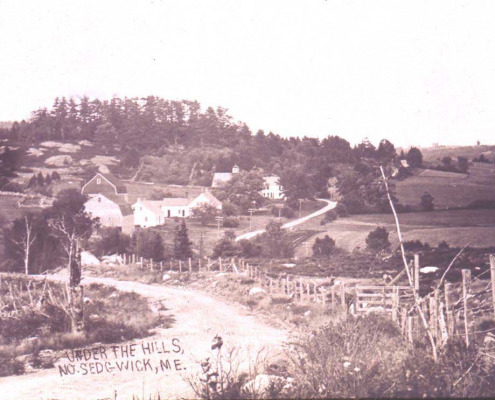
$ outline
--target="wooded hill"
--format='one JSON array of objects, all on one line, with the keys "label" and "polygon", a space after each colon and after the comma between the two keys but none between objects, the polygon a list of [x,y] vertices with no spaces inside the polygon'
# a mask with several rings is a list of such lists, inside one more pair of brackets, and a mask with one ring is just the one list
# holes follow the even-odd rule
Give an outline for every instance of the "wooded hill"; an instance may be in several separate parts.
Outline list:
[{"label": "wooded hill", "polygon": [[320,141],[315,138],[283,138],[271,132],[266,134],[261,130],[253,134],[245,123],[234,121],[225,108],[207,108],[203,111],[197,101],[172,101],[150,96],[146,98],[114,98],[109,101],[91,100],[85,97],[81,99],[56,99],[51,109],[42,108],[34,112],[28,121],[14,122],[10,129],[3,129],[2,134],[13,141],[34,147],[43,141],[73,142],[79,140],[90,140],[100,153],[115,155],[120,159],[122,170],[130,175],[143,163],[140,179],[175,184],[197,184],[209,186],[213,172],[227,172],[237,163],[242,170],[262,169],[264,174],[277,174],[293,198],[300,198],[326,194],[328,179],[333,176],[345,175],[359,178],[353,185],[357,191],[363,179],[368,181],[377,177],[377,171],[370,166],[390,163],[396,156],[394,145],[384,139],[376,149],[368,140],[354,147],[338,136],[330,136]]}]

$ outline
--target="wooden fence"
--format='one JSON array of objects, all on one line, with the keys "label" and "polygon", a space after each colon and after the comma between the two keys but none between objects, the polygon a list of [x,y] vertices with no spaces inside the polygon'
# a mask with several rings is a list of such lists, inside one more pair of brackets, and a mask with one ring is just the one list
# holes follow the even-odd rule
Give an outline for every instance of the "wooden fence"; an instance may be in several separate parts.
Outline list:
[{"label": "wooden fence", "polygon": [[[132,255],[122,254],[122,263],[153,271],[176,271],[180,273],[207,272],[213,271],[243,274],[272,296],[289,296],[294,302],[319,304],[325,307],[337,308],[344,312],[350,312],[357,315],[376,312],[389,316],[398,326],[404,337],[411,343],[423,339],[427,333],[417,312],[413,296],[413,290],[410,286],[364,285],[349,286],[345,282],[323,283],[307,277],[302,278],[296,275],[271,273],[267,268],[251,265],[244,260],[232,258],[175,260],[164,262],[157,262]],[[489,281],[480,280],[481,275],[472,280],[470,270],[462,269],[462,281],[458,283],[446,283],[420,299],[419,304],[435,340],[440,348],[452,337],[462,336],[467,345],[471,343],[474,335],[480,332],[475,332],[476,320],[482,316],[493,318],[495,311],[495,256],[490,256],[490,270],[483,273],[491,272]],[[414,289],[419,290],[419,259],[416,255],[412,276]]]}]

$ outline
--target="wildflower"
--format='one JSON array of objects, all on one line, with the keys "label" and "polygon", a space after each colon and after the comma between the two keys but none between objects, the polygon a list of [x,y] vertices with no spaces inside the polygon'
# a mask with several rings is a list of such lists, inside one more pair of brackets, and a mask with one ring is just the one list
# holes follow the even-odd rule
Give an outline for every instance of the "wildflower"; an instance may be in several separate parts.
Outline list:
[{"label": "wildflower", "polygon": [[348,368],[351,364],[351,363],[347,361],[343,363],[344,368]]},{"label": "wildflower", "polygon": [[359,372],[360,370],[360,368],[356,367],[354,368],[354,372]]}]

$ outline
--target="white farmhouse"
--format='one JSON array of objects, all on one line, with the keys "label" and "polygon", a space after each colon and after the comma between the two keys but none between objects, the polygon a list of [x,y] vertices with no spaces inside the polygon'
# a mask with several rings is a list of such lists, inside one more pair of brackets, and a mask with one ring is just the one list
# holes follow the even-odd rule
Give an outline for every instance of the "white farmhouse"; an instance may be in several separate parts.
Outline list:
[{"label": "white farmhouse", "polygon": [[161,210],[161,205],[162,201],[150,201],[138,199],[136,203],[132,205],[132,209],[134,214],[134,224],[143,228],[156,226],[164,223],[164,217]]},{"label": "white farmhouse", "polygon": [[279,177],[275,175],[263,177],[264,183],[264,188],[261,192],[261,195],[266,198],[277,200],[284,199],[284,194],[283,189],[279,182]]},{"label": "white farmhouse", "polygon": [[222,203],[209,192],[205,192],[194,198],[166,198],[156,201],[150,201],[139,199],[136,203],[131,206],[134,213],[134,224],[143,227],[150,227],[164,224],[167,218],[187,218],[191,215],[192,209],[203,204],[211,204],[220,211],[222,208]]},{"label": "white farmhouse", "polygon": [[191,211],[190,204],[193,199],[185,198],[164,198],[161,202],[161,208],[163,215],[167,218],[176,217],[180,217],[185,218],[189,217]]}]

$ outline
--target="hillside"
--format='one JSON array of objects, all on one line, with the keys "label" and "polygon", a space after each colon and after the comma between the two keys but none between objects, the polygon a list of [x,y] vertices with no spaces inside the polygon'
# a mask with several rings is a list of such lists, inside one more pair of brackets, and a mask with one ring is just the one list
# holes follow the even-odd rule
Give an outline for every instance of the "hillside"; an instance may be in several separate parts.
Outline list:
[{"label": "hillside", "polygon": [[432,162],[440,160],[445,157],[448,156],[455,159],[459,156],[463,156],[471,160],[475,157],[479,157],[483,153],[488,153],[484,155],[490,160],[494,162],[495,149],[495,145],[482,145],[478,146],[440,146],[436,147],[420,148],[423,155],[423,160],[428,162]]},{"label": "hillside", "polygon": [[424,192],[430,193],[434,198],[435,207],[439,209],[444,209],[456,207],[466,207],[471,203],[478,200],[495,200],[495,164],[472,163],[469,168],[468,174],[453,173],[449,172],[430,170],[423,170],[419,169],[414,171],[414,175],[396,183],[396,194],[401,204],[415,207],[419,207],[420,199]]}]

